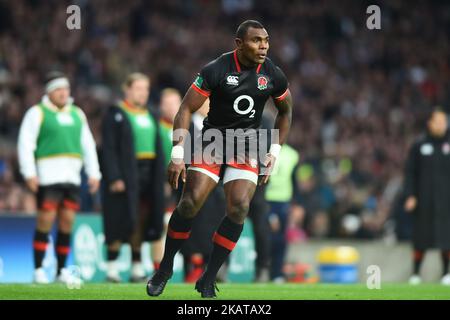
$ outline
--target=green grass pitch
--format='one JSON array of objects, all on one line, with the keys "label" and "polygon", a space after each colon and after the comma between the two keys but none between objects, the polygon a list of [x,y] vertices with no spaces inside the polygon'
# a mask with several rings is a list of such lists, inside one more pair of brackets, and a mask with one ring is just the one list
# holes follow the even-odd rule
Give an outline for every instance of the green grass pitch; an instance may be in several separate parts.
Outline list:
[{"label": "green grass pitch", "polygon": [[[382,284],[381,289],[368,290],[365,284],[345,285],[319,284],[228,284],[218,284],[220,291],[217,299],[236,300],[348,300],[418,300],[422,299],[433,300],[450,300],[450,287],[445,287],[438,284],[424,284],[412,287],[406,284]],[[194,289],[194,284],[168,284],[163,294],[158,297],[147,297],[145,284],[83,284],[80,289],[68,289],[64,284],[37,285],[31,284],[0,284],[0,300],[33,300],[37,299],[52,300],[147,300],[190,300],[201,299],[199,294]]]}]

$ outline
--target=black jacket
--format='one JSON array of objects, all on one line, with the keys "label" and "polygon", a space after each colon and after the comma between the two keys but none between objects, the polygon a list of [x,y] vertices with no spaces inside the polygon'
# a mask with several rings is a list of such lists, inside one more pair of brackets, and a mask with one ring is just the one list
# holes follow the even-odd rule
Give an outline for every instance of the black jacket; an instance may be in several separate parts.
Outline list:
[{"label": "black jacket", "polygon": [[417,199],[417,206],[413,213],[413,240],[414,244],[417,249],[439,248],[440,249],[450,249],[450,142],[449,135],[447,134],[442,138],[435,138],[428,135],[423,135],[415,141],[410,150],[406,164],[405,181],[405,196],[415,196]]},{"label": "black jacket", "polygon": [[[100,153],[101,170],[103,175],[102,196],[103,206],[105,238],[107,245],[116,240],[127,241],[136,226],[138,207],[138,168],[135,156],[133,135],[131,125],[124,111],[116,106],[111,106],[106,113],[102,126],[102,145]],[[165,207],[164,194],[164,183],[166,179],[165,161],[158,126],[156,137],[156,158],[152,161],[151,180],[152,188],[144,191],[150,204],[148,214],[145,218],[144,240],[152,241],[160,238],[163,230],[163,220]],[[109,192],[109,185],[114,181],[119,179],[124,180],[126,187],[126,192],[117,194]],[[159,116],[150,109],[151,114],[154,118],[159,127]]]}]

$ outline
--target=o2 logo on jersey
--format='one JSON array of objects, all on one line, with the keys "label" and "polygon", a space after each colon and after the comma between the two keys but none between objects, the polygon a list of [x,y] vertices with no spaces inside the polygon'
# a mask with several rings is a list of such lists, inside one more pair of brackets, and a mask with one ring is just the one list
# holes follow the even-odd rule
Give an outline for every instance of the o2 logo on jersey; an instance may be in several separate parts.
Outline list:
[{"label": "o2 logo on jersey", "polygon": [[[235,100],[233,104],[233,107],[236,112],[241,115],[246,115],[250,113],[249,118],[254,118],[255,112],[254,108],[253,110],[254,105],[254,101],[253,98],[247,95],[242,95],[235,99]],[[241,103],[241,100],[247,100],[248,102],[248,107],[245,109],[240,109],[239,104],[240,101]]]}]

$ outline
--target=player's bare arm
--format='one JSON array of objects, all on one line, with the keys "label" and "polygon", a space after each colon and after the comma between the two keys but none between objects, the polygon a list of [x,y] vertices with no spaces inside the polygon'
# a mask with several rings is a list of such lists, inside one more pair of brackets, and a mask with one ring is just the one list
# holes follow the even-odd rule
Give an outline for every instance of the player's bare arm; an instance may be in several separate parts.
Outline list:
[{"label": "player's bare arm", "polygon": [[186,179],[186,169],[184,159],[183,145],[185,140],[185,134],[189,129],[192,114],[198,110],[204,103],[207,98],[190,87],[183,99],[179,110],[174,120],[174,133],[179,129],[183,129],[180,135],[177,135],[178,139],[177,141],[173,140],[173,147],[171,160],[168,169],[168,180],[170,184],[174,189],[178,189],[178,182],[180,175],[184,183]]},{"label": "player's bare arm", "polygon": [[[286,97],[282,100],[274,99],[274,102],[278,112],[277,116],[275,120],[274,129],[279,129],[279,144],[281,145],[285,143],[287,139],[291,123],[292,117],[292,97],[290,92],[288,88]],[[276,158],[270,151],[266,156],[264,163],[267,166],[268,174],[263,176],[259,184],[266,184],[268,181],[270,176],[270,172],[274,165]]]}]

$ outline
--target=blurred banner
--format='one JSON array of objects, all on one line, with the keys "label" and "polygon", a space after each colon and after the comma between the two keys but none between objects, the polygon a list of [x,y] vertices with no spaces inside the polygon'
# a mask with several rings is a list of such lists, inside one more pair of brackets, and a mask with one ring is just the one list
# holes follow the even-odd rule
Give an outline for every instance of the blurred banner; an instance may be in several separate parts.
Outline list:
[{"label": "blurred banner", "polygon": [[[33,265],[32,239],[35,226],[35,217],[15,215],[0,215],[0,283],[26,283],[32,281]],[[67,262],[68,267],[76,267],[79,271],[83,280],[87,282],[101,282],[105,280],[106,262],[106,248],[104,244],[104,237],[101,216],[94,214],[78,214],[75,223],[74,230],[72,234],[72,249]],[[249,282],[253,279],[255,255],[253,233],[251,223],[247,221],[242,235],[236,247],[231,256],[228,272],[228,280],[234,282]],[[43,264],[44,268],[48,274],[49,279],[53,279],[56,272],[56,258],[54,252],[54,241],[57,230],[53,230]],[[119,262],[120,275],[124,282],[128,281],[131,264],[131,253],[128,245],[124,245],[120,253]],[[148,275],[152,275],[153,267],[149,243],[144,243],[141,250],[144,268]],[[181,282],[183,278],[183,258],[178,254],[175,260],[173,282]]]}]

